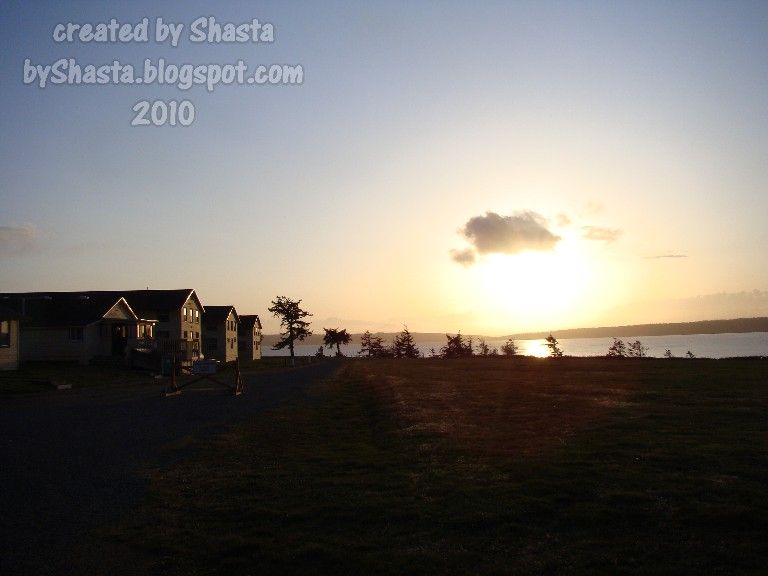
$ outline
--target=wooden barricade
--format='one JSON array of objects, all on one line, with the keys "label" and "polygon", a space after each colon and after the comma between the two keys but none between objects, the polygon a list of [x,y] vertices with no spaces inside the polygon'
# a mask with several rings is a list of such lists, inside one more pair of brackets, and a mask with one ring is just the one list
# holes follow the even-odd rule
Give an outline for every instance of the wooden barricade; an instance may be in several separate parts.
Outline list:
[{"label": "wooden barricade", "polygon": [[[199,364],[204,366],[199,371],[195,371],[195,363],[193,363],[191,377],[187,377],[182,374],[182,364],[175,356],[172,361],[171,380],[170,386],[163,390],[163,395],[167,397],[180,395],[183,389],[193,384],[204,381],[212,382],[231,391],[237,397],[245,391],[240,371],[239,360],[219,365],[210,361],[204,361]],[[227,382],[222,376],[231,370],[233,378],[231,382]],[[215,366],[215,370],[210,370],[211,366]]]}]

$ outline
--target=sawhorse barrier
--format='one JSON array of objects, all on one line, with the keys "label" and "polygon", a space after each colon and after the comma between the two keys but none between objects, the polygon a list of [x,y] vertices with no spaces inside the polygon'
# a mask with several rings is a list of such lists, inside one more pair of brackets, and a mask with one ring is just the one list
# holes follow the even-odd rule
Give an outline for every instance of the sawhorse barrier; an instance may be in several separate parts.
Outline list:
[{"label": "sawhorse barrier", "polygon": [[[220,373],[215,370],[195,374],[194,370],[195,366],[193,363],[193,377],[188,380],[181,381],[179,373],[181,370],[181,365],[177,363],[174,357],[171,372],[171,381],[170,386],[163,391],[164,397],[180,395],[183,389],[193,384],[203,381],[209,381],[230,390],[236,397],[244,392],[244,388],[241,376],[239,364],[239,360],[224,364]],[[231,384],[220,378],[220,374],[230,369],[233,368],[234,378]],[[212,366],[208,362],[207,367]]]}]

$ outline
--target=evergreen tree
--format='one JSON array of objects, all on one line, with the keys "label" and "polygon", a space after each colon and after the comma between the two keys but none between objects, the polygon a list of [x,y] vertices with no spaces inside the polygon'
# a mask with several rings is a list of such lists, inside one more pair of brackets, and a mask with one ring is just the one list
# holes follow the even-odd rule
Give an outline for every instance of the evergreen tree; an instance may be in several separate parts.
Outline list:
[{"label": "evergreen tree", "polygon": [[514,356],[518,355],[519,351],[519,347],[513,339],[508,339],[501,347],[501,353],[506,356]]},{"label": "evergreen tree", "polygon": [[465,350],[465,355],[469,357],[474,355],[474,350],[473,337],[469,336],[466,341]]},{"label": "evergreen tree", "polygon": [[457,358],[471,356],[471,349],[466,342],[460,332],[453,336],[446,334],[447,341],[446,345],[441,348],[441,356],[444,358]]},{"label": "evergreen tree", "polygon": [[558,358],[563,357],[563,352],[559,345],[557,340],[551,333],[546,339],[546,346],[548,347],[551,357]]},{"label": "evergreen tree", "polygon": [[418,358],[420,353],[414,342],[412,335],[407,328],[406,326],[395,338],[393,345],[393,350],[395,358]]},{"label": "evergreen tree", "polygon": [[378,357],[383,357],[385,349],[382,338],[378,336],[374,336],[370,331],[367,330],[361,337],[361,349],[358,353],[358,355],[365,356],[373,358]]},{"label": "evergreen tree", "polygon": [[648,347],[642,345],[641,341],[637,340],[628,345],[628,357],[634,357],[639,358],[647,356]]},{"label": "evergreen tree", "polygon": [[330,349],[336,346],[336,356],[338,357],[343,356],[340,349],[340,345],[344,344],[345,345],[351,341],[351,336],[347,333],[346,329],[339,330],[338,328],[330,329],[324,328],[325,334],[323,340],[325,345]]},{"label": "evergreen tree", "polygon": [[267,309],[276,317],[280,318],[283,331],[280,333],[281,339],[273,346],[272,350],[278,350],[288,347],[290,351],[291,363],[294,364],[294,344],[296,340],[302,341],[308,336],[312,334],[308,327],[311,324],[303,319],[313,315],[300,308],[301,299],[296,301],[284,296],[279,296],[270,303],[273,305]]},{"label": "evergreen tree", "polygon": [[613,357],[622,358],[627,356],[627,351],[625,343],[621,339],[614,338],[613,344],[609,348],[607,355],[609,357]]}]

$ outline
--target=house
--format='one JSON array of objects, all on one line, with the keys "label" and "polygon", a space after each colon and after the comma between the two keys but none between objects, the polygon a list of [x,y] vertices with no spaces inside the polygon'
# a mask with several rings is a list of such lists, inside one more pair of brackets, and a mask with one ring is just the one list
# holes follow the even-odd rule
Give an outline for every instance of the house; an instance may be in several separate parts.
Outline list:
[{"label": "house", "polygon": [[225,362],[235,361],[238,357],[238,346],[237,342],[239,318],[234,306],[210,306],[206,307],[203,319],[203,333],[204,345],[203,352],[205,357]]},{"label": "house", "polygon": [[152,331],[153,321],[140,321],[123,296],[105,293],[48,292],[0,294],[0,304],[25,317],[25,325],[19,336],[19,361],[75,361],[85,364],[98,357],[121,357],[125,355],[129,339],[134,338],[142,331]]},{"label": "house", "polygon": [[20,322],[23,317],[21,314],[12,309],[0,305],[0,370],[14,370],[18,368],[20,361]]},{"label": "house", "polygon": [[153,346],[162,353],[175,355],[179,360],[190,361],[199,357],[202,325],[201,320],[205,309],[193,289],[154,290],[147,289],[126,291],[92,292],[85,293],[124,297],[140,319],[150,321],[155,328],[147,334],[138,334],[137,336],[146,340],[153,339]]},{"label": "house", "polygon": [[238,354],[241,361],[251,361],[261,359],[262,326],[258,315],[241,315],[238,327]]}]

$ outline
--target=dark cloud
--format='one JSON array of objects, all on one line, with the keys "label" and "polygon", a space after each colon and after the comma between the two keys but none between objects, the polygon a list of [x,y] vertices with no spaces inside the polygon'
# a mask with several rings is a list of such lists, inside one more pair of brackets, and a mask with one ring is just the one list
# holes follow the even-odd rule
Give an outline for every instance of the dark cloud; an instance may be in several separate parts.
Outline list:
[{"label": "dark cloud", "polygon": [[460,264],[466,267],[471,265],[475,263],[476,259],[476,253],[472,248],[468,248],[463,250],[452,249],[450,252],[451,259]]},{"label": "dark cloud", "polygon": [[681,254],[677,254],[669,253],[667,254],[662,254],[658,255],[646,256],[643,258],[647,259],[651,259],[680,258],[687,258],[688,256],[689,255]]},{"label": "dark cloud", "polygon": [[583,233],[582,237],[588,240],[602,241],[609,243],[616,241],[621,236],[622,231],[618,229],[614,229],[595,226],[582,226]]},{"label": "dark cloud", "polygon": [[506,254],[513,254],[528,250],[551,250],[561,238],[549,231],[546,226],[546,220],[536,213],[529,211],[515,213],[511,216],[503,216],[493,212],[488,212],[483,216],[477,216],[468,220],[461,232],[472,245],[479,254],[499,253]]},{"label": "dark cloud", "polygon": [[32,250],[36,244],[37,236],[37,231],[35,227],[30,225],[24,225],[22,226],[0,226],[0,256],[16,256],[24,254]]}]

